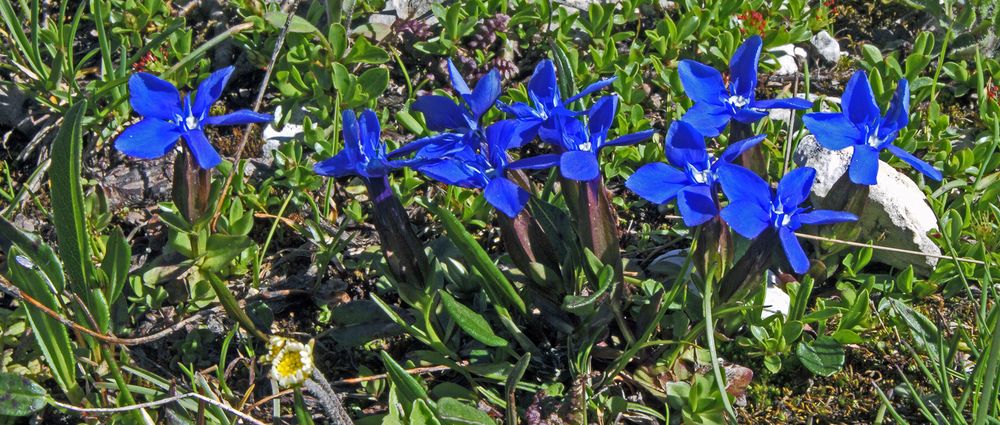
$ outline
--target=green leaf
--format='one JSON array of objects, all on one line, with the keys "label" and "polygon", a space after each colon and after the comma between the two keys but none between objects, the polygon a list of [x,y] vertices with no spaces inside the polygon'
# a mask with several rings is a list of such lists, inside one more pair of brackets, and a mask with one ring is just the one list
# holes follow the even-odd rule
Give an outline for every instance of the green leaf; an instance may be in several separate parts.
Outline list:
[{"label": "green leaf", "polygon": [[43,387],[27,378],[12,373],[0,372],[0,416],[27,416],[41,409],[46,403],[47,392]]},{"label": "green leaf", "polygon": [[476,340],[490,347],[502,347],[508,345],[508,341],[496,335],[486,319],[476,312],[454,299],[451,295],[446,292],[440,292],[443,306],[450,316],[453,318],[460,328]]},{"label": "green leaf", "polygon": [[395,387],[401,403],[405,406],[411,405],[417,400],[423,400],[427,399],[427,393],[417,380],[410,375],[397,363],[386,352],[382,351],[380,355],[387,370],[387,375],[390,381]]},{"label": "green leaf", "polygon": [[388,86],[389,80],[389,71],[385,68],[372,68],[361,74],[358,79],[358,83],[369,97],[372,99],[379,97],[384,92]]},{"label": "green leaf", "polygon": [[[76,380],[77,374],[71,342],[66,327],[55,319],[32,306],[26,306],[27,316],[37,342],[45,358],[46,362],[53,371],[53,376],[60,387],[75,404],[84,396]],[[16,247],[10,250],[8,255],[16,261],[8,261],[8,268],[12,282],[20,290],[38,301],[46,307],[56,312],[62,312],[62,308],[52,291],[44,275],[33,265],[26,265],[24,261],[17,261],[22,252]]]},{"label": "green leaf", "polygon": [[381,48],[374,45],[365,37],[359,37],[351,49],[344,61],[347,64],[363,63],[370,64],[381,64],[389,61],[390,57],[388,53]]},{"label": "green leaf", "polygon": [[441,423],[436,417],[434,413],[428,405],[427,402],[422,399],[418,399],[413,402],[409,417],[409,421],[410,425],[440,425]]},{"label": "green leaf", "polygon": [[821,336],[810,343],[800,342],[797,347],[796,353],[800,361],[805,367],[816,375],[825,376],[830,376],[842,369],[845,361],[845,353],[841,344],[831,337],[825,336]]},{"label": "green leaf", "polygon": [[[319,30],[311,23],[305,19],[297,15],[293,15],[288,31],[291,33],[319,33]],[[267,22],[279,29],[283,29],[288,18],[288,14],[280,11],[272,11],[266,13],[264,17]]]},{"label": "green leaf", "polygon": [[526,313],[526,306],[514,287],[489,257],[486,252],[450,211],[430,202],[421,201],[422,206],[430,210],[432,214],[440,219],[449,237],[462,253],[463,257],[482,275],[484,287],[493,302],[512,306],[522,313]]},{"label": "green leaf", "polygon": [[116,226],[112,231],[107,243],[107,248],[105,256],[101,264],[101,268],[108,278],[108,285],[106,288],[106,298],[109,304],[113,304],[121,294],[126,282],[131,262],[131,247],[127,242],[121,229]]},{"label": "green leaf", "polygon": [[444,425],[466,425],[470,424],[493,425],[496,423],[488,414],[474,407],[468,405],[454,398],[447,397],[437,400],[437,416]]},{"label": "green leaf", "polygon": [[51,167],[49,173],[54,226],[59,243],[59,253],[72,287],[79,293],[90,285],[90,246],[84,220],[83,190],[80,177],[81,173],[82,138],[81,125],[87,102],[80,99],[65,115],[63,123],[54,139],[52,150]]},{"label": "green leaf", "polygon": [[65,287],[65,283],[62,265],[54,250],[35,235],[24,232],[0,216],[0,249],[9,251],[11,246],[17,247],[23,255],[42,271],[57,292],[62,292]]},{"label": "green leaf", "polygon": [[213,234],[208,238],[206,251],[200,266],[211,271],[216,271],[227,265],[235,258],[253,243],[247,236]]},{"label": "green leaf", "polygon": [[347,33],[345,27],[339,23],[335,23],[329,27],[328,38],[331,45],[333,57],[339,59],[343,57],[347,49]]}]

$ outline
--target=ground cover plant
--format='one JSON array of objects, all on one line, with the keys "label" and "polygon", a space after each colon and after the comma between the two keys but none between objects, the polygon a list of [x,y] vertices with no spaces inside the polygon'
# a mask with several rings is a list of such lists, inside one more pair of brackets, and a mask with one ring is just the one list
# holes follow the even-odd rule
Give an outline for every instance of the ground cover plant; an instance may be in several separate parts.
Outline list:
[{"label": "ground cover plant", "polygon": [[482,424],[673,423],[997,423],[1000,299],[992,278],[1000,249],[1000,80],[1000,16],[992,1],[556,1],[518,0],[432,1],[0,0],[0,423],[334,423]]}]

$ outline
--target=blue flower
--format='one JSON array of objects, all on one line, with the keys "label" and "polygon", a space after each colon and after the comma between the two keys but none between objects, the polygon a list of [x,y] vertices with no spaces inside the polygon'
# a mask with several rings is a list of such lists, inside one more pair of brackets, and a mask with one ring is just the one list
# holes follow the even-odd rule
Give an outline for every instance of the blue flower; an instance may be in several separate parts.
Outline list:
[{"label": "blue flower", "polygon": [[[562,140],[557,124],[560,117],[573,117],[579,114],[568,109],[568,105],[583,97],[600,90],[610,85],[615,81],[616,77],[601,80],[588,86],[574,96],[564,100],[561,96],[557,81],[555,67],[551,60],[545,59],[537,65],[526,89],[532,105],[521,102],[508,105],[502,103],[498,104],[498,108],[515,117],[529,128],[537,129],[539,137],[545,142],[552,144],[559,144]],[[529,137],[524,142],[529,141],[535,137]]]},{"label": "blue flower", "polygon": [[353,111],[343,111],[342,130],[344,142],[344,147],[338,154],[315,165],[314,170],[317,174],[337,178],[354,175],[370,179],[380,178],[387,175],[393,170],[401,167],[422,165],[433,160],[414,159],[410,160],[391,160],[387,158],[385,145],[380,139],[380,126],[377,115],[372,110],[366,110],[360,114],[360,118],[356,118]]},{"label": "blue flower", "polygon": [[461,150],[465,144],[476,150],[483,141],[484,136],[481,130],[481,117],[497,102],[501,89],[500,73],[495,69],[486,74],[476,85],[474,89],[470,88],[453,63],[449,58],[448,69],[453,89],[458,93],[461,101],[457,103],[449,97],[438,95],[428,95],[422,96],[414,102],[411,108],[423,114],[428,129],[437,132],[450,131],[454,133],[442,133],[414,141],[391,153],[390,157],[409,154],[428,146],[435,146],[440,155],[453,150]]},{"label": "blue flower", "polygon": [[222,116],[209,116],[210,107],[220,96],[234,68],[230,66],[216,71],[200,83],[192,103],[190,94],[182,100],[177,88],[169,82],[147,73],[136,73],[128,80],[131,107],[144,118],[126,129],[116,138],[115,147],[126,155],[143,159],[153,159],[163,156],[173,148],[179,138],[183,137],[199,166],[204,169],[212,169],[221,162],[221,158],[208,140],[203,130],[207,125],[235,125],[270,122],[273,116],[242,109]]},{"label": "blue flower", "polygon": [[650,138],[653,133],[651,129],[630,134],[608,141],[608,131],[613,123],[617,108],[617,95],[609,95],[598,100],[588,112],[587,127],[577,117],[562,117],[558,122],[557,127],[561,136],[558,145],[563,151],[560,157],[560,170],[562,175],[569,179],[581,181],[591,181],[600,175],[598,157],[601,149],[611,146],[620,146],[634,144]]},{"label": "blue flower", "polygon": [[682,119],[692,124],[706,137],[718,136],[732,118],[744,124],[756,122],[768,114],[762,110],[780,108],[801,110],[811,108],[813,103],[805,99],[793,98],[758,100],[754,97],[757,83],[758,63],[762,47],[762,39],[755,35],[746,40],[736,51],[730,60],[730,71],[728,87],[724,82],[723,78],[719,71],[696,61],[682,60],[678,66],[678,72],[686,93],[695,103],[685,114]]},{"label": "blue flower", "polygon": [[665,142],[665,152],[669,165],[661,162],[648,164],[638,169],[625,183],[627,187],[644,199],[657,204],[662,204],[676,198],[678,208],[687,226],[692,227],[702,224],[716,216],[718,212],[716,204],[718,173],[720,167],[734,160],[742,153],[764,139],[763,134],[731,144],[724,151],[719,159],[712,158],[707,151],[703,136],[689,123],[682,121],[674,121],[669,128]]},{"label": "blue flower", "polygon": [[[467,188],[476,188],[483,189],[485,199],[496,208],[511,218],[515,217],[522,211],[530,197],[528,192],[505,177],[505,172],[509,169],[545,169],[558,164],[559,156],[555,154],[546,154],[510,162],[506,151],[510,146],[523,144],[525,135],[522,127],[515,120],[504,120],[487,127],[485,131],[486,148],[478,151],[469,146],[453,152],[446,158],[433,162],[418,166],[418,170],[429,177],[447,184]],[[422,150],[417,152],[415,158],[427,158],[431,155]]]},{"label": "blue flower", "polygon": [[735,232],[752,240],[769,227],[777,231],[779,239],[789,262],[796,273],[804,273],[809,269],[810,263],[794,232],[804,225],[826,224],[858,220],[857,217],[850,213],[826,210],[811,210],[799,205],[808,198],[815,175],[815,170],[811,168],[800,168],[787,173],[781,180],[774,196],[767,183],[750,170],[732,165],[724,165],[718,169],[718,176],[723,190],[730,202],[720,214]]},{"label": "blue flower", "polygon": [[857,184],[872,185],[877,183],[880,150],[886,149],[931,179],[939,181],[943,178],[941,172],[893,143],[900,131],[907,126],[909,118],[909,91],[907,79],[901,79],[886,114],[882,116],[866,74],[859,70],[851,78],[842,97],[842,113],[808,113],[803,118],[804,124],[822,146],[832,150],[839,150],[854,147],[848,173],[851,181]]}]

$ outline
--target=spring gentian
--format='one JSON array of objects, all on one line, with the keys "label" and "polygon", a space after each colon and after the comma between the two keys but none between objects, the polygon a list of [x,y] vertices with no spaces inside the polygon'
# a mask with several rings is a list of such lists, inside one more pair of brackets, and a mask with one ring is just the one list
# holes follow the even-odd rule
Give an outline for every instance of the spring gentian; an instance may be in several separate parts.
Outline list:
[{"label": "spring gentian", "polygon": [[212,169],[222,161],[218,153],[212,146],[202,129],[209,125],[238,125],[273,121],[273,116],[244,109],[220,116],[209,116],[210,107],[221,95],[234,69],[230,66],[214,72],[199,84],[193,102],[189,93],[182,102],[177,88],[169,82],[147,73],[136,73],[129,78],[130,105],[143,119],[125,129],[115,141],[115,147],[124,154],[143,159],[153,159],[163,156],[173,148],[179,138],[183,137],[199,166],[204,169]]},{"label": "spring gentian", "polygon": [[[530,197],[528,192],[507,178],[505,174],[506,170],[521,169],[540,169],[549,168],[558,164],[559,156],[555,154],[546,154],[510,162],[506,151],[510,146],[523,144],[523,133],[515,120],[503,120],[485,128],[486,147],[478,152],[469,146],[451,153],[449,157],[417,167],[419,171],[432,178],[447,184],[467,188],[478,188],[483,190],[484,197],[489,203],[509,217],[514,218],[522,211]],[[418,151],[414,158],[428,157],[424,152]]]},{"label": "spring gentian", "polygon": [[360,114],[360,118],[355,117],[354,111],[343,111],[342,130],[344,142],[344,147],[338,154],[315,165],[313,170],[318,174],[338,178],[350,175],[354,175],[370,179],[380,178],[386,176],[393,170],[401,167],[422,165],[430,161],[421,159],[405,160],[388,160],[386,152],[386,146],[380,139],[380,125],[377,115],[371,110],[365,110]]},{"label": "spring gentian", "polygon": [[617,108],[617,95],[609,95],[598,100],[588,112],[588,121],[586,127],[575,117],[561,117],[557,126],[561,128],[561,137],[559,145],[563,151],[560,157],[560,170],[562,175],[569,179],[580,181],[591,181],[600,175],[598,157],[601,149],[611,146],[620,146],[634,144],[650,138],[654,134],[652,130],[642,131],[622,136],[613,140],[608,141],[608,131],[613,123]]},{"label": "spring gentian", "polygon": [[[537,129],[539,137],[546,143],[559,144],[562,138],[557,128],[558,118],[576,116],[576,112],[570,110],[566,107],[581,98],[600,90],[610,85],[615,81],[616,77],[607,78],[591,84],[575,95],[564,100],[561,96],[557,80],[555,67],[551,60],[545,59],[537,65],[528,83],[527,92],[531,101],[531,105],[521,102],[508,105],[502,103],[498,104],[498,108],[514,117],[524,125],[532,129]],[[529,137],[524,142],[529,141],[535,137]]]},{"label": "spring gentian", "polygon": [[662,204],[676,198],[678,208],[687,226],[691,227],[703,224],[717,215],[716,197],[718,186],[718,173],[720,168],[737,158],[740,154],[764,139],[763,134],[731,144],[724,150],[718,159],[713,158],[707,151],[703,136],[689,123],[682,121],[674,121],[669,128],[665,141],[665,153],[669,164],[660,162],[644,165],[625,181],[626,186],[641,197],[656,204]]},{"label": "spring gentian", "polygon": [[770,226],[776,231],[787,258],[795,273],[805,273],[811,265],[794,232],[804,225],[826,224],[858,220],[857,217],[850,213],[826,210],[813,210],[799,205],[808,198],[815,176],[815,170],[807,167],[796,169],[787,173],[779,183],[774,195],[767,183],[750,170],[732,165],[724,165],[718,169],[718,176],[723,190],[730,202],[720,213],[732,229],[746,238],[753,239]]},{"label": "spring gentian", "polygon": [[879,153],[885,148],[931,179],[938,181],[942,180],[942,173],[932,166],[893,144],[900,130],[907,126],[909,118],[909,91],[907,79],[901,79],[886,114],[882,116],[866,74],[859,70],[851,78],[842,97],[842,113],[808,113],[803,118],[804,124],[822,146],[832,150],[840,150],[853,146],[853,152],[848,171],[851,181],[857,184],[870,185],[876,184],[879,164]]},{"label": "spring gentian", "polygon": [[758,64],[762,47],[762,39],[755,35],[747,39],[736,51],[730,61],[729,84],[725,84],[722,74],[715,69],[693,60],[682,60],[678,66],[678,72],[686,94],[694,101],[694,105],[686,112],[682,119],[692,124],[706,137],[717,137],[732,118],[747,125],[756,122],[768,114],[762,110],[779,108],[800,110],[812,108],[812,102],[798,98],[789,98],[765,100],[756,100],[755,93],[757,82]]},{"label": "spring gentian", "polygon": [[499,72],[495,69],[490,71],[478,81],[474,89],[470,88],[450,58],[447,63],[452,87],[459,95],[460,102],[456,102],[449,97],[438,95],[423,95],[415,101],[410,108],[423,114],[428,129],[437,132],[449,131],[452,133],[442,133],[414,141],[393,152],[389,156],[394,157],[411,153],[432,145],[439,156],[446,155],[451,149],[461,150],[460,142],[477,150],[482,142],[484,136],[481,130],[481,117],[496,103],[501,91],[501,81]]}]

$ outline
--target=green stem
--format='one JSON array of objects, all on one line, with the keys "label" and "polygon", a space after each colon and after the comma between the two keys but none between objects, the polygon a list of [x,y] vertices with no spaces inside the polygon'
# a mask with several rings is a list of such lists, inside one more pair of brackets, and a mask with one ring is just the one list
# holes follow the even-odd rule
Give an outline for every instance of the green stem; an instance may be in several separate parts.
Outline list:
[{"label": "green stem", "polygon": [[728,396],[726,389],[726,384],[722,372],[717,353],[714,335],[715,331],[715,323],[712,314],[712,306],[713,290],[712,285],[714,278],[714,268],[706,276],[703,303],[706,337],[710,353],[715,380],[721,394],[722,400],[727,413],[732,419],[734,423],[738,420]]},{"label": "green stem", "polygon": [[[120,396],[124,405],[135,405],[136,403],[124,379],[119,366],[111,349],[102,344],[100,350],[107,363],[113,378],[120,392]],[[130,412],[136,422],[152,425],[154,423],[144,409],[137,409]]]}]

